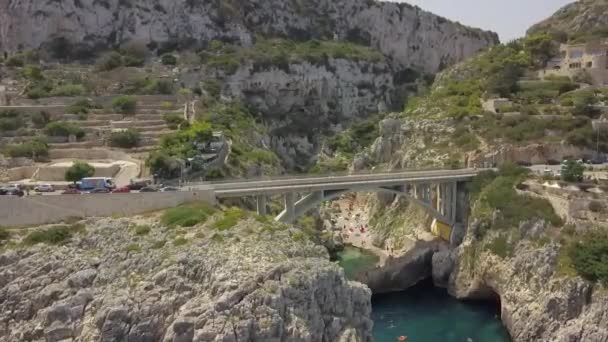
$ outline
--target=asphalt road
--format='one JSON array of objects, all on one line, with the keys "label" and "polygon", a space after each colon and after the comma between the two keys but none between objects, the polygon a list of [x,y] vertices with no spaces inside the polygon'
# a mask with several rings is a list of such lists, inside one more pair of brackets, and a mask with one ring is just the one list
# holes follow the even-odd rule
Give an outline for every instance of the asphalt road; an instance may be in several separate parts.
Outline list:
[{"label": "asphalt road", "polygon": [[[554,172],[560,171],[561,169],[561,165],[546,165],[538,164],[540,165],[535,165],[528,167],[530,169],[535,172],[540,173],[546,170],[550,170]],[[592,167],[596,170],[600,170],[606,168],[608,168],[608,163],[603,163],[605,164],[585,164],[585,167]]]}]

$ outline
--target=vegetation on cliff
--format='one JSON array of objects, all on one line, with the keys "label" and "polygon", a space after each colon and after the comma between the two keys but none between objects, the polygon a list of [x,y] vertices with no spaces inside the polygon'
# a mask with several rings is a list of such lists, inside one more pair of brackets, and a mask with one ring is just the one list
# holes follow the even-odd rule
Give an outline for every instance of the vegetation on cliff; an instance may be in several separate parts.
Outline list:
[{"label": "vegetation on cliff", "polygon": [[583,42],[596,39],[600,39],[608,37],[608,22],[604,14],[608,11],[608,3],[603,0],[579,0],[565,6],[559,10],[549,18],[533,26],[528,30],[528,34],[549,33],[557,40],[563,42],[567,41],[572,43]]},{"label": "vegetation on cliff", "polygon": [[[0,318],[8,322],[0,333],[3,341],[22,341],[25,335],[44,340],[75,338],[88,341],[125,339],[154,340],[178,340],[182,338],[203,335],[215,340],[233,339],[237,336],[257,336],[265,340],[292,340],[307,336],[313,341],[336,341],[353,337],[359,340],[371,340],[370,291],[361,284],[347,281],[339,267],[330,261],[326,250],[307,238],[295,239],[298,230],[273,220],[258,220],[251,214],[235,209],[213,208],[203,204],[191,204],[183,207],[174,208],[160,215],[153,213],[133,218],[83,220],[72,225],[53,225],[29,228],[25,236],[16,232],[0,236],[3,242],[0,257],[3,261],[0,270],[6,277],[1,285]],[[339,324],[318,323],[317,317],[334,317]],[[40,303],[35,309],[26,304],[33,301]],[[285,314],[285,307],[295,308],[293,312]],[[36,300],[49,295],[51,299],[42,301]],[[336,314],[335,307],[345,308]],[[302,298],[308,298],[303,306]]]},{"label": "vegetation on cliff", "polygon": [[305,42],[300,42],[277,38],[271,39],[260,38],[250,47],[242,47],[235,45],[225,44],[216,40],[211,42],[208,49],[199,53],[202,63],[209,68],[221,69],[228,74],[234,74],[240,66],[251,63],[255,70],[263,70],[274,67],[288,71],[290,64],[305,62],[313,64],[326,64],[328,58],[345,59],[375,63],[383,61],[384,57],[380,52],[368,47],[348,42],[338,41],[326,41],[312,40]]},{"label": "vegetation on cliff", "polygon": [[559,226],[563,223],[547,200],[519,194],[516,188],[521,181],[525,180],[528,170],[526,169],[506,164],[498,172],[490,171],[484,171],[470,186],[471,195],[472,218],[483,221],[491,222],[492,228],[503,229],[508,229],[519,226],[520,223],[525,221],[544,220],[555,226]]},{"label": "vegetation on cliff", "polygon": [[[487,145],[496,146],[502,143],[521,144],[557,142],[563,141],[579,147],[595,148],[591,121],[600,115],[591,105],[605,98],[606,94],[600,90],[578,90],[579,84],[567,78],[555,77],[542,80],[536,79],[535,72],[557,53],[557,43],[548,34],[530,36],[504,45],[494,46],[487,51],[447,70],[439,75],[427,95],[410,99],[402,116],[409,119],[450,120],[457,133],[451,139],[428,148],[441,149],[444,143],[463,151],[474,151],[480,146],[479,141]],[[482,101],[497,97],[509,98],[513,106],[500,109],[500,113],[491,113],[482,108]],[[608,150],[608,136],[601,135],[600,150]]]}]

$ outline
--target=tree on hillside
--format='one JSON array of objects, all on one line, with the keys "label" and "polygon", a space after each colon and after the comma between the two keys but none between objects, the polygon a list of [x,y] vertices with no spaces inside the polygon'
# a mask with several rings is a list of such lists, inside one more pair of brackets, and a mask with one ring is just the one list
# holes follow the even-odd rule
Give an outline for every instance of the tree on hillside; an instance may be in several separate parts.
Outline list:
[{"label": "tree on hillside", "polygon": [[85,162],[77,161],[73,163],[73,164],[65,173],[65,181],[75,182],[80,181],[82,178],[91,177],[95,174],[95,168],[91,165]]},{"label": "tree on hillside", "polygon": [[524,50],[530,54],[537,65],[538,66],[544,68],[547,64],[554,56],[558,55],[558,47],[557,45],[549,34],[539,34],[526,37],[524,41]]},{"label": "tree on hillside", "polygon": [[504,97],[510,97],[511,94],[517,90],[517,82],[523,73],[522,67],[518,64],[509,62],[504,65],[501,69],[488,78],[486,86],[488,94],[495,94]]},{"label": "tree on hillside", "polygon": [[583,178],[584,166],[580,163],[574,160],[568,160],[562,167],[561,172],[561,176],[564,181],[571,182],[580,182]]},{"label": "tree on hillside", "polygon": [[172,157],[165,153],[161,152],[152,152],[146,161],[146,164],[150,169],[153,174],[162,179],[171,179],[178,178],[180,175],[181,167],[180,162],[176,158]]}]

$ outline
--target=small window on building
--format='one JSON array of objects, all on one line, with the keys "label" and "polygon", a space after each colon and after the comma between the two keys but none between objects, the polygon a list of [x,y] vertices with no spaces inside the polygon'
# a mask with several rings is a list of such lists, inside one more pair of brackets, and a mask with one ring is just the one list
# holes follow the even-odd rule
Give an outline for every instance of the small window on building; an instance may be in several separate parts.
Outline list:
[{"label": "small window on building", "polygon": [[573,63],[569,64],[569,69],[576,69],[581,68],[581,63]]},{"label": "small window on building", "polygon": [[580,50],[574,50],[570,52],[570,58],[581,58],[583,56],[583,52]]},{"label": "small window on building", "polygon": [[591,61],[589,62],[587,62],[586,65],[587,68],[592,68],[593,64]]},{"label": "small window on building", "polygon": [[561,68],[561,66],[560,65],[556,65],[552,68],[555,70],[560,70]]}]

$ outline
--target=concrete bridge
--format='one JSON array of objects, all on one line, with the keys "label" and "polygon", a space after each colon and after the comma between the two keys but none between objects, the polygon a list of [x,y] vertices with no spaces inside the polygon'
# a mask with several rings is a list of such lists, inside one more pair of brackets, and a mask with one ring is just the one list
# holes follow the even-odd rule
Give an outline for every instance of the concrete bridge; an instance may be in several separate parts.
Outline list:
[{"label": "concrete bridge", "polygon": [[335,176],[298,176],[251,180],[215,182],[210,184],[217,199],[251,196],[255,196],[257,203],[257,210],[259,214],[265,215],[267,197],[273,195],[284,195],[284,210],[276,217],[277,221],[291,223],[324,201],[335,199],[346,193],[353,192],[368,192],[372,191],[389,193],[399,196],[404,196],[423,207],[436,219],[451,226],[457,223],[464,223],[468,205],[465,183],[469,181],[481,171],[477,169],[464,169],[460,170],[400,171],[381,173],[358,174]]}]

